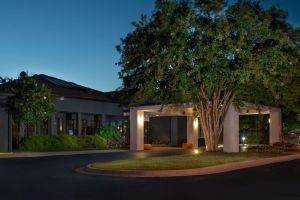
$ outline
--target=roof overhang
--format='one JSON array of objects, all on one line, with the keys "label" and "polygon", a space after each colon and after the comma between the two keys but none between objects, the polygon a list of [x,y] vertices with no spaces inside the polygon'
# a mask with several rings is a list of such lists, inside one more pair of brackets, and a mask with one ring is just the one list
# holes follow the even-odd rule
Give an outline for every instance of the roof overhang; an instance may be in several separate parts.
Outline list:
[{"label": "roof overhang", "polygon": [[[172,116],[193,116],[194,114],[195,108],[194,104],[190,103],[186,103],[184,104],[179,104],[157,105],[151,105],[143,106],[131,107],[131,109],[140,110],[140,111],[144,111],[145,115],[146,116],[151,117]],[[238,107],[238,108],[240,115],[245,115],[266,114],[270,114],[271,111],[276,112],[280,112],[281,110],[280,108],[262,105],[258,105],[250,103],[244,102],[242,106]],[[130,112],[126,112],[125,116],[129,116]]]}]

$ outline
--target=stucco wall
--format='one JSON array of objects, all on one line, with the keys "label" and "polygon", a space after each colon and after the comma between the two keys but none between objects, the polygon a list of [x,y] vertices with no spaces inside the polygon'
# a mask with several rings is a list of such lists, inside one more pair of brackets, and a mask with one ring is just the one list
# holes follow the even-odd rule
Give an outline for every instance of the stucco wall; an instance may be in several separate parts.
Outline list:
[{"label": "stucco wall", "polygon": [[[155,140],[166,141],[170,141],[173,146],[181,146],[181,143],[186,142],[187,137],[186,132],[187,134],[187,119],[186,117],[151,117],[150,120],[149,125],[152,133],[152,138]],[[171,122],[173,118],[173,123]]]},{"label": "stucco wall", "polygon": [[170,136],[171,132],[170,127],[170,117],[151,117],[149,123],[150,130],[152,137],[153,141],[157,140],[162,141],[170,141]]},{"label": "stucco wall", "polygon": [[187,142],[187,117],[178,117],[178,144],[179,146],[183,143]]},{"label": "stucco wall", "polygon": [[103,102],[88,100],[78,99],[68,98],[64,98],[64,100],[61,100],[57,99],[56,102],[56,108],[58,111],[67,112],[78,112],[83,113],[100,114],[118,116],[123,116],[123,109],[117,103]]}]

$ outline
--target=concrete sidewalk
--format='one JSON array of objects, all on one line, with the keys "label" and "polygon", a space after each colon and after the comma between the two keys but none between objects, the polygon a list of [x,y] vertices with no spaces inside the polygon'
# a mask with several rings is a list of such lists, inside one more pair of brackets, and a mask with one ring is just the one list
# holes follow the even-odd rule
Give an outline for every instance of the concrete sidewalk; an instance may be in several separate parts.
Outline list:
[{"label": "concrete sidewalk", "polygon": [[93,150],[75,151],[70,151],[52,152],[18,152],[4,153],[0,153],[0,159],[3,158],[18,158],[35,157],[39,157],[52,156],[71,155],[91,154],[104,153],[124,152],[125,152],[129,151],[127,150],[117,149],[111,150]]},{"label": "concrete sidewalk", "polygon": [[284,162],[292,160],[300,159],[300,153],[295,153],[290,155],[273,157],[254,160],[245,161],[228,163],[219,165],[200,168],[193,169],[177,170],[118,170],[120,171],[114,170],[102,170],[94,168],[89,165],[88,166],[76,169],[77,172],[82,173],[89,175],[111,176],[130,177],[170,177],[191,176],[206,175],[227,172],[247,168],[255,167],[265,165],[281,162]]}]

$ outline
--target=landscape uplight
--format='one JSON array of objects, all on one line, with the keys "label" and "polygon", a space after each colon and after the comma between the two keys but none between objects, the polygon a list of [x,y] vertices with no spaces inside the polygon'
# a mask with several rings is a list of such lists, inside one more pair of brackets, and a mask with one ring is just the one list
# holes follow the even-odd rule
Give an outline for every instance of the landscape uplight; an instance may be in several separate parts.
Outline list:
[{"label": "landscape uplight", "polygon": [[197,155],[200,153],[199,149],[194,149],[193,152],[196,156]]},{"label": "landscape uplight", "polygon": [[241,139],[242,139],[243,145],[244,145],[246,138],[244,135]]}]

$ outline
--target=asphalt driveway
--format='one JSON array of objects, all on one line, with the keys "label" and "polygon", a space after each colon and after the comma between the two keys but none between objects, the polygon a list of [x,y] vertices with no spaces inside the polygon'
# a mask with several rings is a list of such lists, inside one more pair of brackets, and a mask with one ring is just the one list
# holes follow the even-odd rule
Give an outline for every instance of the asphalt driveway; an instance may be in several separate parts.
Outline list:
[{"label": "asphalt driveway", "polygon": [[116,199],[120,200],[125,199],[153,200],[158,199],[250,199],[295,199],[300,200],[300,160],[296,160],[287,162],[213,175],[186,177],[158,178],[130,178],[91,176],[76,173],[74,169],[92,162],[99,161],[105,161],[133,157],[146,157],[156,155],[168,154],[171,152],[142,152],[138,153],[122,152],[117,153],[93,154],[85,155],[59,156],[28,158],[10,158],[0,159],[0,200],[7,200],[23,199],[34,200],[46,200],[50,199],[57,200],[98,199],[96,200]]}]

